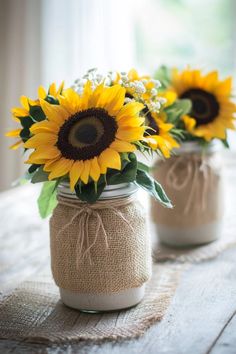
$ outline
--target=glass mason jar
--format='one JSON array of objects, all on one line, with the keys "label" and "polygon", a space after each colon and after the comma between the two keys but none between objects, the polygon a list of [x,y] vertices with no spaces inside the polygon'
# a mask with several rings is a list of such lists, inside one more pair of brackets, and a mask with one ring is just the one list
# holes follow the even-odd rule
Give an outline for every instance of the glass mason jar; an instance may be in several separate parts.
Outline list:
[{"label": "glass mason jar", "polygon": [[219,238],[221,234],[222,227],[224,192],[223,194],[222,171],[222,164],[221,155],[217,145],[212,143],[204,150],[196,143],[192,142],[187,142],[182,144],[180,148],[175,151],[175,155],[166,161],[158,160],[155,164],[153,170],[153,175],[162,185],[174,206],[172,210],[162,208],[154,202],[152,202],[151,209],[152,218],[160,241],[168,245],[175,246],[190,246],[203,244],[211,242]]},{"label": "glass mason jar", "polygon": [[96,203],[90,204],[80,201],[75,194],[70,191],[68,184],[60,184],[58,194],[58,204],[53,213],[50,222],[51,263],[54,280],[59,288],[62,302],[70,307],[89,312],[116,310],[130,307],[135,305],[141,301],[144,295],[145,285],[151,274],[151,249],[146,227],[146,218],[140,203],[137,199],[137,187],[131,183],[119,184],[121,185],[107,186]]}]

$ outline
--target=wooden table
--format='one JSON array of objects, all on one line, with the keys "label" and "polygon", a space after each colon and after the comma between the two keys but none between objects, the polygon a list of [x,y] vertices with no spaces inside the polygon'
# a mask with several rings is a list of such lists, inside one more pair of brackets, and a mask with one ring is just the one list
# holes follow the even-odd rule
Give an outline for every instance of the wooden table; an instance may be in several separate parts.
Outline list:
[{"label": "wooden table", "polygon": [[[161,353],[180,354],[184,353],[189,354],[236,354],[236,247],[226,251],[216,258],[210,261],[192,265],[185,272],[171,304],[164,318],[161,322],[154,325],[140,338],[123,342],[108,342],[101,344],[82,342],[76,345],[57,347],[49,347],[41,345],[7,340],[0,340],[0,354],[15,353],[25,354],[30,353],[71,354],[75,353],[104,354],[112,353],[143,354]],[[49,266],[48,227],[48,221],[41,221],[38,215],[36,205],[36,198],[38,191],[38,187],[28,185],[3,193],[0,197],[0,212],[1,218],[0,241],[0,298],[4,296],[11,291],[23,280]],[[236,169],[233,159],[227,165],[227,180],[235,184],[236,178]],[[232,202],[228,207],[236,209],[236,195],[231,193],[228,200]]]}]

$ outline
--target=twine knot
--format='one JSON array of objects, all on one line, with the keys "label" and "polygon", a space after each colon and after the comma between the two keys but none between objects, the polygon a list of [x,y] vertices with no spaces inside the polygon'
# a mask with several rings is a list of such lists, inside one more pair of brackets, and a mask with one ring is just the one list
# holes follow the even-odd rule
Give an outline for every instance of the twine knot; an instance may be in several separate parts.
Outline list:
[{"label": "twine knot", "polygon": [[[123,198],[119,198],[111,200],[105,201],[99,201],[94,204],[89,204],[60,196],[58,196],[58,200],[60,204],[67,206],[74,209],[75,213],[68,222],[62,227],[57,236],[58,237],[78,218],[78,238],[76,246],[76,267],[79,268],[79,266],[83,261],[87,257],[91,266],[93,264],[91,256],[91,249],[95,246],[98,239],[99,235],[103,236],[104,241],[106,249],[110,248],[109,247],[108,242],[108,238],[107,234],[106,229],[99,211],[101,210],[108,209],[114,214],[120,218],[126,224],[128,228],[134,231],[132,226],[119,209],[119,207],[125,206],[131,203],[135,199],[134,195]],[[89,232],[89,225],[92,217],[96,220],[92,221],[96,224],[96,229],[93,240],[91,242],[91,236]]]},{"label": "twine knot", "polygon": [[[198,203],[193,203],[195,196],[201,192],[201,203],[200,205],[203,212],[206,208],[206,192],[208,189],[211,177],[211,164],[210,159],[203,155],[195,154],[183,154],[185,155],[176,156],[175,160],[170,168],[167,173],[166,178],[166,182],[168,186],[178,191],[184,191],[187,185],[192,182],[191,188],[184,210],[184,214],[188,214],[192,205],[196,204]],[[181,180],[179,177],[179,170],[181,169],[181,165],[185,167],[183,179]],[[201,187],[201,191],[198,190],[199,185],[198,181],[199,181],[201,173],[203,176],[203,184],[199,187]]]}]

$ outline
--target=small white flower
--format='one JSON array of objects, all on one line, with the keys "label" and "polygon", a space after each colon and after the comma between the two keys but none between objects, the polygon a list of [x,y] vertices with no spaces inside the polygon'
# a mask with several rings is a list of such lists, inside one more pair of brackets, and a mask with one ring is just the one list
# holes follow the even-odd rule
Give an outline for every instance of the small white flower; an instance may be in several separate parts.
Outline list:
[{"label": "small white flower", "polygon": [[155,102],[151,101],[148,105],[149,110],[152,112],[159,112],[160,107],[161,109],[161,104],[159,102]]},{"label": "small white flower", "polygon": [[156,88],[152,88],[150,92],[152,96],[156,96],[158,91],[157,90]]},{"label": "small white flower", "polygon": [[132,102],[135,100],[128,97],[125,97],[125,98],[124,102],[127,103]]},{"label": "small white flower", "polygon": [[167,101],[167,99],[163,97],[157,97],[157,99],[160,103],[162,105],[166,103]]},{"label": "small white flower", "polygon": [[161,84],[159,80],[151,79],[150,82],[152,82],[157,90],[159,88],[161,87]]}]

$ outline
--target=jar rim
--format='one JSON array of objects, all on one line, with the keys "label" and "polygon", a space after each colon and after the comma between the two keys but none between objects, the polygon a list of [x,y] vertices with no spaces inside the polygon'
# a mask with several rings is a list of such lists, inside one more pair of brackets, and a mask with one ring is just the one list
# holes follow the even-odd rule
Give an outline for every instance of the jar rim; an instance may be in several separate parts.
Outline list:
[{"label": "jar rim", "polygon": [[[106,186],[104,190],[100,196],[98,200],[112,199],[124,197],[127,197],[137,192],[138,188],[138,186],[134,183],[123,183],[115,185],[110,185]],[[78,199],[78,198],[75,192],[70,190],[69,182],[64,181],[59,184],[58,189],[58,195],[68,198],[74,199]]]}]

